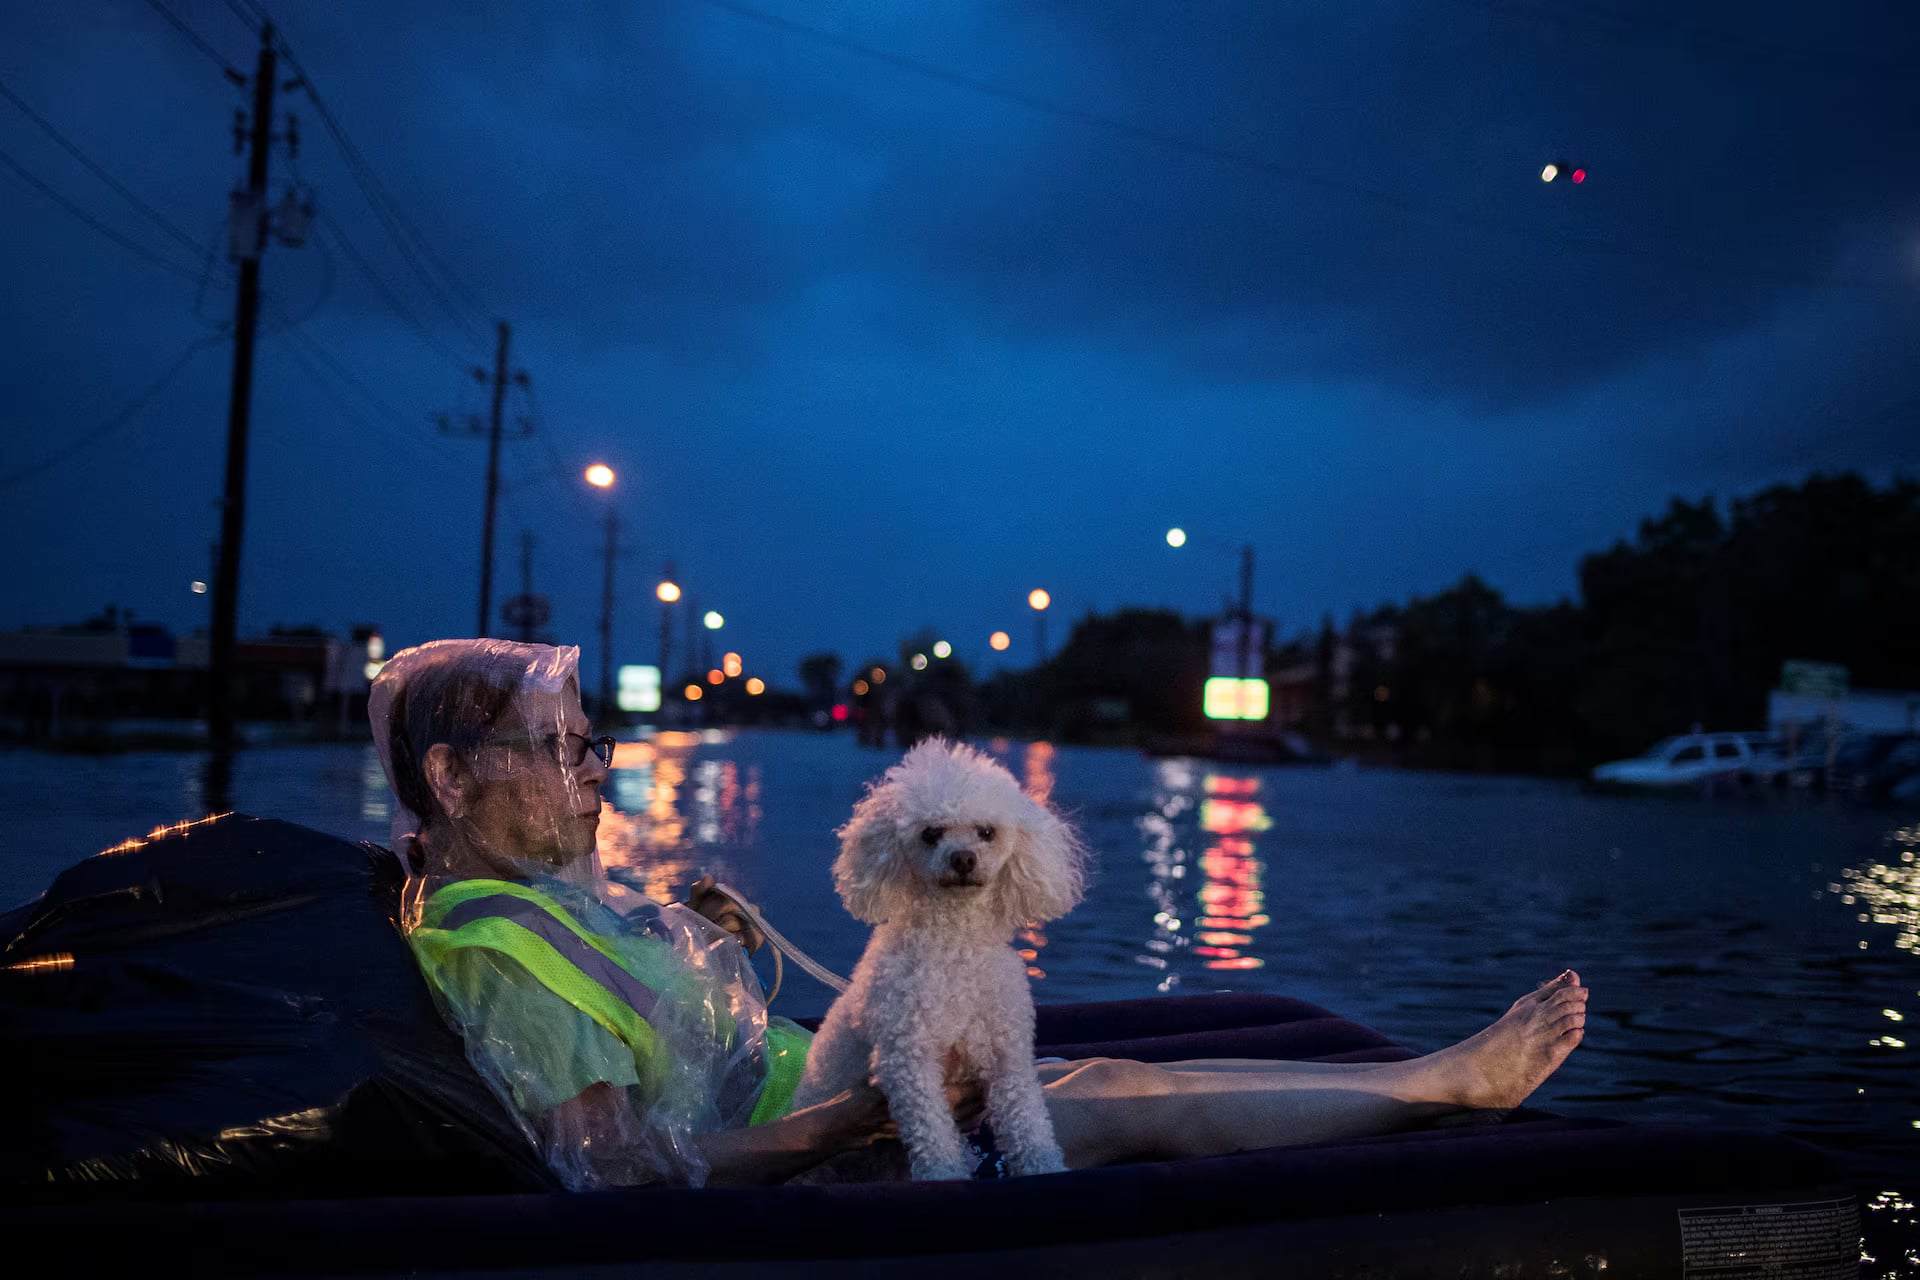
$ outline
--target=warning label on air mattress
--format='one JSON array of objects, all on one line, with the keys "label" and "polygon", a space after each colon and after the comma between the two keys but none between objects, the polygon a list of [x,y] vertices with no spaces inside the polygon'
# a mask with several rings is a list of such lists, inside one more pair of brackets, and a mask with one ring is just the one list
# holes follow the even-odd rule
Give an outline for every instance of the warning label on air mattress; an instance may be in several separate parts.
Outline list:
[{"label": "warning label on air mattress", "polygon": [[1769,1280],[1856,1280],[1859,1268],[1859,1221],[1857,1201],[1850,1197],[1797,1203],[1711,1207],[1678,1211],[1686,1279],[1738,1280],[1747,1277],[1765,1277]]}]

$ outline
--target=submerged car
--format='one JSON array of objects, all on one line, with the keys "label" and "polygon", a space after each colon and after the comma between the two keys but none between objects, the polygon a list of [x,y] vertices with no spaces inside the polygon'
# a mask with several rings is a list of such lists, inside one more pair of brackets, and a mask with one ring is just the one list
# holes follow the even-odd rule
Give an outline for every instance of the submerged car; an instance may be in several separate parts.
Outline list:
[{"label": "submerged car", "polygon": [[1861,800],[1877,802],[1912,799],[1920,785],[1920,735],[1904,733],[1859,734],[1846,740],[1835,754],[1828,784],[1833,791]]},{"label": "submerged car", "polygon": [[1770,776],[1783,760],[1778,748],[1766,734],[1725,732],[1680,735],[1662,740],[1639,757],[1602,764],[1591,770],[1592,782],[1605,786],[1639,788],[1679,788],[1720,781],[1743,782]]}]

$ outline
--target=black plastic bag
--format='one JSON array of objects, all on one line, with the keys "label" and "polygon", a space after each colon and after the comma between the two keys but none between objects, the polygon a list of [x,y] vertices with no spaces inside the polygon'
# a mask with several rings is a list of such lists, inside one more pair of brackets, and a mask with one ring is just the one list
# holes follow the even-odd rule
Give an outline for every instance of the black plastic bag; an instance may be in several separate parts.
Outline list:
[{"label": "black plastic bag", "polygon": [[388,852],[280,821],[230,815],[163,830],[88,859],[63,872],[41,898],[0,917],[0,1041],[4,1041],[8,1141],[0,1145],[0,1181],[62,1197],[93,1190],[167,1194],[389,1195],[549,1189],[554,1181],[443,1022],[395,923],[401,870]]}]

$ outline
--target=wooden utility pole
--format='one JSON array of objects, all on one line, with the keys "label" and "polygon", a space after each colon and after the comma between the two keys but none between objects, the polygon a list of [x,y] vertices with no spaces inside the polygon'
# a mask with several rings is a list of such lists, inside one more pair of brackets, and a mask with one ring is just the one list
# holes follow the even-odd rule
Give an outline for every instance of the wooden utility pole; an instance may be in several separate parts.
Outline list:
[{"label": "wooden utility pole", "polygon": [[603,726],[612,723],[614,705],[612,683],[612,643],[614,608],[614,588],[618,533],[617,514],[610,502],[606,514],[606,536],[602,610],[600,622],[600,685],[597,718]]},{"label": "wooden utility pole", "polygon": [[276,70],[273,26],[263,23],[254,87],[248,186],[235,194],[230,242],[240,260],[219,555],[214,581],[207,719],[210,742],[216,750],[229,749],[235,740],[233,704],[239,576],[244,525],[248,440],[255,337],[259,307],[261,258],[268,240],[268,167]]},{"label": "wooden utility pole", "polygon": [[[1240,580],[1240,628],[1237,676],[1243,681],[1251,677],[1249,669],[1254,626],[1253,601],[1254,547],[1249,541],[1241,549]],[[1259,676],[1265,677],[1264,658]],[[1241,695],[1244,699],[1245,684],[1241,684]]]},{"label": "wooden utility pole", "polygon": [[[660,626],[659,663],[663,716],[666,702],[667,691],[673,678],[670,666],[671,638],[671,602],[660,597],[661,620]],[[669,562],[664,568],[662,584],[676,582],[673,565]]]},{"label": "wooden utility pole", "polygon": [[521,554],[522,597],[530,603],[523,613],[520,638],[522,642],[531,643],[535,635],[534,617],[531,605],[533,596],[532,579],[532,560],[534,544],[534,534],[530,530],[523,531]]},{"label": "wooden utility pole", "polygon": [[475,633],[478,638],[488,636],[490,628],[492,569],[495,519],[499,485],[499,461],[505,399],[509,378],[508,370],[509,324],[501,320],[498,324],[498,339],[491,408],[483,526],[483,537],[477,625]]}]

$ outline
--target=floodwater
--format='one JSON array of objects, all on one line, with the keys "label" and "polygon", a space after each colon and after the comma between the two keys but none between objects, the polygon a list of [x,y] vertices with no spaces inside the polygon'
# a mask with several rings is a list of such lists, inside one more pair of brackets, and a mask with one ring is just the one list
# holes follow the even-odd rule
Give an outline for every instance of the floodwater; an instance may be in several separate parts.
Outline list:
[{"label": "floodwater", "polygon": [[[1870,1276],[1920,1265],[1920,985],[1920,815],[1775,796],[1721,800],[1601,797],[1560,781],[1358,769],[1270,769],[1148,758],[1128,751],[997,741],[982,744],[1075,820],[1098,855],[1090,897],[1069,917],[1021,938],[1041,1002],[1225,990],[1280,992],[1319,1002],[1424,1052],[1473,1032],[1531,987],[1571,965],[1594,991],[1587,1041],[1533,1102],[1564,1113],[1756,1128],[1791,1134],[1841,1153],[1863,1189]],[[609,786],[602,855],[667,897],[708,871],[749,894],[785,934],[829,967],[845,973],[865,939],[831,894],[832,832],[891,755],[859,748],[846,734],[749,732],[672,735],[623,747]],[[25,900],[67,863],[154,825],[203,814],[201,760],[188,754],[75,757],[10,752],[0,782],[11,837],[0,859],[0,905]],[[385,839],[389,799],[372,750],[339,746],[255,749],[237,758],[232,783],[235,807],[358,838]],[[791,967],[777,1009],[795,1017],[823,1010],[828,993]]]}]

